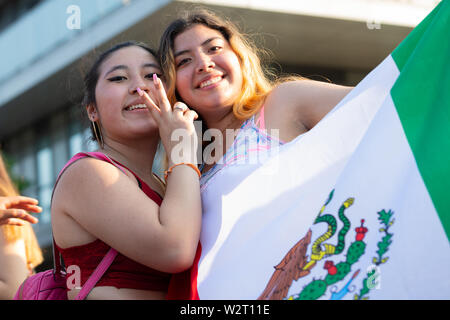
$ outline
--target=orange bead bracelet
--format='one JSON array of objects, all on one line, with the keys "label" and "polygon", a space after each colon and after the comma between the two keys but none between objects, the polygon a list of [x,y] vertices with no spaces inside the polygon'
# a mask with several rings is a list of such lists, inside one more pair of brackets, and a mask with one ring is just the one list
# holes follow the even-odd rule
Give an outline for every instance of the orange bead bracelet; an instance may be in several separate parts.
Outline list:
[{"label": "orange bead bracelet", "polygon": [[199,177],[199,178],[201,177],[201,173],[198,168],[194,164],[190,163],[179,163],[172,166],[167,170],[164,173],[164,177],[167,183],[168,174],[169,175],[172,171],[174,167],[181,165],[186,165],[190,167],[195,170]]}]

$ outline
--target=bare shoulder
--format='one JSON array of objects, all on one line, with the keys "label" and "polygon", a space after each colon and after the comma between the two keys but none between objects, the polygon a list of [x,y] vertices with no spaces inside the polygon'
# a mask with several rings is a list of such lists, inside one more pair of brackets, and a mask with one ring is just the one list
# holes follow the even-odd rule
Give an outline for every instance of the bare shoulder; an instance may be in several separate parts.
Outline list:
[{"label": "bare shoulder", "polygon": [[101,207],[108,207],[108,203],[114,203],[118,201],[118,195],[121,199],[126,194],[143,194],[139,188],[138,184],[134,176],[128,171],[124,172],[107,162],[93,158],[84,158],[75,162],[65,170],[55,188],[52,204],[52,212],[63,212],[73,217],[82,215],[93,208],[96,212],[100,212]]},{"label": "bare shoulder", "polygon": [[117,169],[105,162],[94,158],[82,158],[73,163],[64,171],[55,187],[52,201],[51,210],[53,234],[59,246],[63,248],[75,245],[79,245],[90,242],[96,239],[96,236],[88,232],[84,226],[79,223],[80,215],[86,214],[91,202],[95,199],[100,199],[107,201],[108,194],[102,195],[99,185],[107,185],[112,183],[118,176]]},{"label": "bare shoulder", "polygon": [[277,109],[279,114],[280,107],[290,118],[301,122],[306,128],[310,129],[316,124],[354,88],[350,87],[323,82],[305,79],[305,80],[290,81],[282,83],[276,86],[268,96],[265,104],[268,109]]},{"label": "bare shoulder", "polygon": [[83,158],[72,164],[65,170],[55,188],[54,195],[54,201],[57,202],[61,195],[70,194],[76,198],[77,194],[81,194],[89,192],[96,192],[95,186],[99,184],[108,184],[112,183],[118,179],[119,173],[118,169],[104,161],[92,158]]}]

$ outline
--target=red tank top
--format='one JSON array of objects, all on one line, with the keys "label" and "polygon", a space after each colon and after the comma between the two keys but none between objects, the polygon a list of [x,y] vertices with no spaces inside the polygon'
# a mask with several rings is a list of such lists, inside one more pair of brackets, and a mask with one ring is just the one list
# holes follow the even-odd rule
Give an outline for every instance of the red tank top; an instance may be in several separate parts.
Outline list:
[{"label": "red tank top", "polygon": [[[171,274],[158,271],[143,265],[119,253],[118,254],[111,265],[96,285],[96,286],[112,286],[118,288],[127,288],[144,290],[167,291],[169,284]],[[82,287],[111,247],[98,239],[88,244],[63,249],[57,246],[63,258],[65,266],[74,265],[79,266],[81,273],[81,285]],[[60,176],[68,166],[80,159],[87,157],[91,157],[108,162],[116,166],[118,165],[130,171],[136,178],[142,191],[160,206],[162,201],[161,197],[133,172],[115,160],[112,161],[102,153],[95,152],[89,153],[79,153],[72,158],[61,171]]]}]

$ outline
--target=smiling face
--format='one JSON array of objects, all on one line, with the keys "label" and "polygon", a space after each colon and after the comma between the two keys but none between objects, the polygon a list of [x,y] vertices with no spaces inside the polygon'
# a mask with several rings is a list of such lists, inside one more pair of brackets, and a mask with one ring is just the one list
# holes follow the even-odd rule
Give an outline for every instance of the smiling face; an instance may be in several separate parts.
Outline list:
[{"label": "smiling face", "polygon": [[204,117],[208,117],[212,114],[225,114],[231,111],[232,106],[239,95],[242,88],[243,79],[241,70],[240,61],[228,42],[219,31],[212,29],[200,24],[197,24],[178,35],[174,40],[174,52],[176,71],[176,90],[185,103],[193,108]]},{"label": "smiling face", "polygon": [[91,121],[100,121],[104,138],[119,140],[125,137],[134,138],[151,133],[154,134],[157,132],[157,126],[148,110],[137,92],[138,87],[145,91],[149,92],[149,89],[153,82],[152,77],[155,72],[160,76],[161,71],[155,58],[149,52],[142,48],[137,46],[129,46],[118,50],[112,53],[101,65],[99,69],[99,75],[95,91],[96,108],[91,105],[87,107],[88,114]]}]

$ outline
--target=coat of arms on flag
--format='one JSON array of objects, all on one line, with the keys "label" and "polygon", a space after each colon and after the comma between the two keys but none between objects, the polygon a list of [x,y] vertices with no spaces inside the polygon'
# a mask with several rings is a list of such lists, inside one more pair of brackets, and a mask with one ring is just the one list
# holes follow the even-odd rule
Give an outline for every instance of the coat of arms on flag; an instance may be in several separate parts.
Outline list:
[{"label": "coat of arms on flag", "polygon": [[[313,241],[309,255],[306,253],[311,241],[312,230],[308,231],[306,236],[296,243],[294,247],[290,249],[281,262],[275,267],[275,271],[259,299],[279,300],[284,299],[306,300],[317,299],[324,295],[330,286],[331,300],[340,300],[347,294],[355,290],[355,284],[351,286],[353,281],[362,270],[356,270],[349,278],[347,282],[340,289],[337,285],[350,275],[351,267],[365,252],[366,244],[364,240],[365,235],[369,230],[364,225],[365,220],[361,219],[361,225],[354,228],[355,236],[353,240],[346,249],[345,237],[353,225],[344,212],[354,203],[354,198],[348,198],[339,209],[338,216],[343,224],[341,229],[337,231],[337,221],[334,215],[324,213],[326,205],[332,200],[334,189],[330,194],[328,199],[313,224],[327,223],[327,230]],[[377,213],[381,226],[379,230],[382,239],[377,243],[378,249],[372,261],[372,265],[368,267],[366,276],[363,280],[359,294],[354,293],[354,299],[367,299],[367,294],[379,284],[376,282],[378,267],[389,259],[386,254],[392,241],[393,234],[388,231],[395,221],[391,210],[382,210]],[[292,282],[308,276],[313,268],[324,259],[323,267],[326,271],[322,279],[313,279],[297,294],[286,296]],[[342,261],[336,264],[325,258],[337,255],[343,255]],[[338,231],[336,244],[327,243],[329,239],[333,237]]]}]

